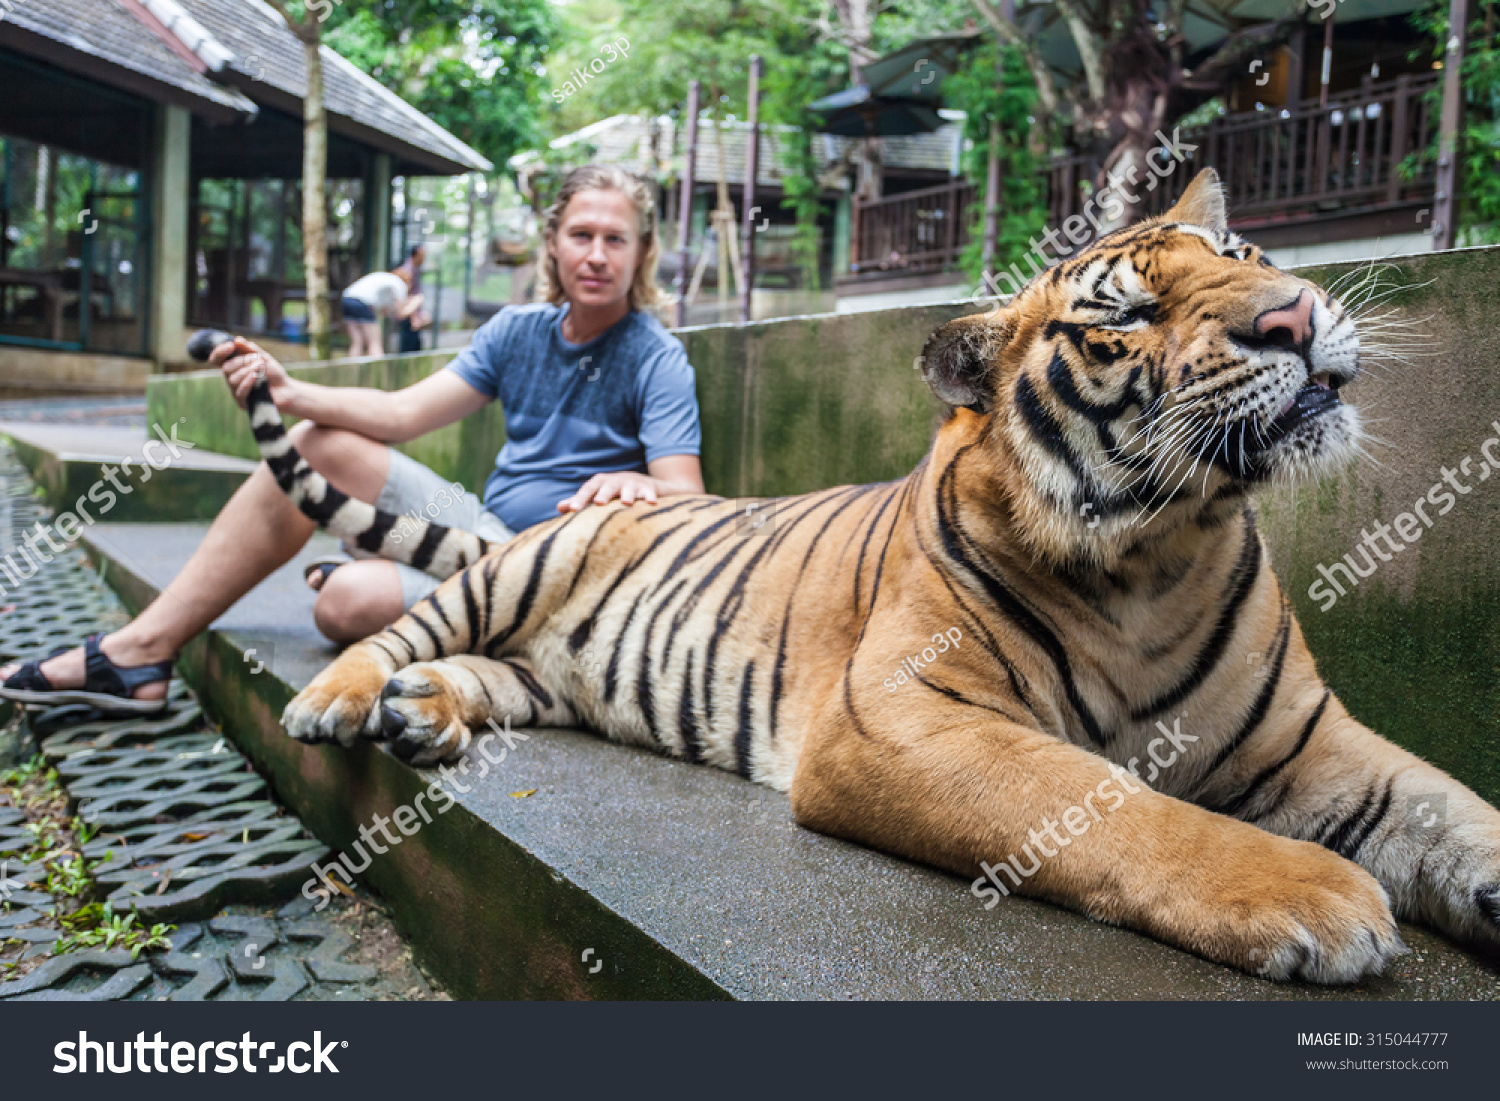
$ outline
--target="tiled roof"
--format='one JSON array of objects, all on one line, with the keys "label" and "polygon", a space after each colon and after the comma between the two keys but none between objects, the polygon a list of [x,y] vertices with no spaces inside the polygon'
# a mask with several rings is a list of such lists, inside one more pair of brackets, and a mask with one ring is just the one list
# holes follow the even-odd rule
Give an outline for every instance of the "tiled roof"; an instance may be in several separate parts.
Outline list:
[{"label": "tiled roof", "polygon": [[[97,78],[188,106],[203,114],[254,116],[258,104],[299,115],[306,84],[303,46],[278,14],[262,0],[12,0],[8,10],[0,10],[0,42],[81,71],[65,62],[78,54],[103,64],[81,68]],[[491,169],[491,162],[326,46],[323,50],[325,94],[331,129],[412,162],[419,170],[446,173]],[[110,67],[131,79],[111,81]],[[45,51],[26,39],[27,33],[41,39]]]},{"label": "tiled roof", "polygon": [[[254,116],[258,107],[239,91],[217,84],[172,49],[125,7],[111,0],[12,0],[12,8],[0,14],[0,42],[33,53],[26,47],[51,44],[142,77],[146,83],[162,86],[163,97],[241,116]],[[44,43],[25,42],[26,32],[41,39]]]},{"label": "tiled roof", "polygon": [[[177,0],[192,17],[233,53],[235,59],[226,66],[251,83],[241,85],[252,98],[257,98],[257,82],[294,97],[300,103],[306,87],[303,46],[277,13],[261,0]],[[446,161],[456,171],[491,169],[489,161],[325,45],[322,51],[324,62],[325,100],[328,111]]]},{"label": "tiled roof", "polygon": [[[560,150],[579,143],[596,147],[595,160],[620,166],[639,174],[654,175],[673,159],[675,119],[657,118],[654,151],[649,117],[619,114],[554,140],[550,146]],[[882,138],[883,163],[887,171],[916,170],[950,172],[957,166],[955,154],[962,130],[957,119],[931,133]],[[783,179],[782,148],[796,131],[795,127],[762,125],[760,136],[757,187],[780,187]],[[748,124],[737,120],[722,123],[726,183],[737,185],[744,183]],[[712,122],[700,120],[695,177],[700,184],[718,180],[719,155]],[[818,159],[820,175],[836,170],[852,153],[857,140],[831,135],[815,134],[813,150]],[[511,165],[522,167],[539,159],[534,151],[512,157]],[[676,157],[684,153],[679,141]]]}]

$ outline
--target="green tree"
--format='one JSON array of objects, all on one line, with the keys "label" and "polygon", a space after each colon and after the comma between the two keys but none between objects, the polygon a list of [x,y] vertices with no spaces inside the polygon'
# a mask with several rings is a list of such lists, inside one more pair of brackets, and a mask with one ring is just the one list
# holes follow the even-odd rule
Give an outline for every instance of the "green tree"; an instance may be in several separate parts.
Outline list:
[{"label": "green tree", "polygon": [[[1001,190],[994,267],[1000,271],[1021,260],[1030,249],[1030,241],[1044,230],[1048,211],[1043,156],[1038,157],[1030,137],[1037,125],[1038,97],[1035,82],[1020,51],[991,41],[967,54],[963,67],[944,83],[944,94],[949,105],[966,113],[965,175],[975,184],[977,196],[984,196],[992,132],[998,134]],[[982,199],[970,205],[971,229],[959,264],[977,281],[983,269],[984,208]],[[1024,264],[1019,270],[1030,273]]]},{"label": "green tree", "polygon": [[516,152],[536,145],[543,137],[539,104],[545,92],[547,55],[560,24],[547,0],[344,0],[329,22],[325,40],[333,48],[432,119],[500,166]]},{"label": "green tree", "polygon": [[[1458,243],[1465,245],[1500,243],[1500,32],[1500,0],[1479,0],[1476,18],[1470,23],[1462,68],[1463,120],[1458,143]],[[1432,43],[1431,56],[1442,60],[1449,35],[1449,4],[1435,1],[1413,13],[1412,22]],[[1412,175],[1418,162],[1433,162],[1439,137],[1435,131],[1429,148],[1411,156],[1402,169]],[[1430,93],[1434,114],[1441,109],[1441,84]]]}]

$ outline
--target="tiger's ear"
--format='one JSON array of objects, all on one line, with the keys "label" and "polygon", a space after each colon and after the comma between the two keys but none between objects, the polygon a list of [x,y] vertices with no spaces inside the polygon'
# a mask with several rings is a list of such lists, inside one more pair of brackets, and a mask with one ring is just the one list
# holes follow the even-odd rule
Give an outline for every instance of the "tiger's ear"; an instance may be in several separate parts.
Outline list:
[{"label": "tiger's ear", "polygon": [[995,386],[994,369],[999,355],[1014,333],[1014,324],[1005,312],[992,311],[953,320],[940,327],[927,341],[920,361],[925,381],[939,399],[951,406],[970,408],[985,414],[993,407]]},{"label": "tiger's ear", "polygon": [[1197,175],[1173,207],[1162,216],[1162,221],[1189,223],[1220,234],[1227,230],[1227,215],[1222,185],[1216,172],[1212,167],[1206,168]]}]

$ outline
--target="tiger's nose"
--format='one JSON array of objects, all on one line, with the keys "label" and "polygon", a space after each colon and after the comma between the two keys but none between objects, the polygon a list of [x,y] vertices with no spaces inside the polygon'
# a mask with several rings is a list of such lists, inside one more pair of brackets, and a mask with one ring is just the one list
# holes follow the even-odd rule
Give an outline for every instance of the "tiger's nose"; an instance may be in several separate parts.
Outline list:
[{"label": "tiger's nose", "polygon": [[1293,302],[1288,305],[1264,312],[1257,317],[1254,326],[1256,334],[1270,339],[1276,344],[1284,344],[1293,349],[1305,348],[1312,336],[1313,295],[1304,287]]}]

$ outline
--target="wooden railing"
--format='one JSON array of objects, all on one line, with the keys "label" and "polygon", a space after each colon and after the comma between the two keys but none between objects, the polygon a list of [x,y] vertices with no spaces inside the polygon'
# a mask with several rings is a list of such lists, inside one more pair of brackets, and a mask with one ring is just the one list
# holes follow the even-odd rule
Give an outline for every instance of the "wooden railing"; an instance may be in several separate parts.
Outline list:
[{"label": "wooden railing", "polygon": [[865,203],[855,200],[851,228],[851,270],[858,275],[894,270],[917,274],[951,269],[966,242],[970,206],[974,201],[974,187],[961,179],[939,186],[910,191]]},{"label": "wooden railing", "polygon": [[[1144,177],[1133,190],[1143,198],[1145,215],[1164,213],[1201,167],[1215,166],[1225,186],[1232,227],[1241,230],[1313,220],[1334,213],[1367,212],[1431,200],[1436,173],[1429,161],[1408,181],[1398,169],[1408,154],[1427,148],[1438,125],[1438,112],[1428,94],[1442,79],[1436,74],[1405,76],[1331,97],[1325,106],[1309,99],[1293,107],[1226,116],[1201,127],[1181,130],[1181,142],[1198,148],[1154,189],[1146,190]],[[976,199],[973,185],[960,181],[855,205],[850,268],[861,276],[895,269],[915,274],[953,269],[970,233],[983,230],[969,212]],[[1099,164],[1085,154],[1055,157],[1049,167],[1049,225],[1059,228],[1068,217],[1082,213],[1093,192]]]}]

